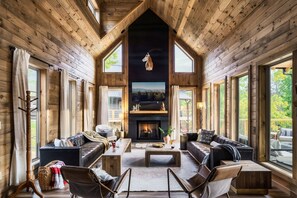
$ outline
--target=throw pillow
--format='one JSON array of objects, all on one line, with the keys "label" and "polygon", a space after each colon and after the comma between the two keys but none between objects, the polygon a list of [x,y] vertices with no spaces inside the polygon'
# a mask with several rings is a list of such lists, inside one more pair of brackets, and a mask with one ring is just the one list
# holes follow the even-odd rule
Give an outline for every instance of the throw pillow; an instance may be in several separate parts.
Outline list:
[{"label": "throw pillow", "polygon": [[210,144],[214,135],[214,131],[202,130],[200,135],[201,137],[199,141],[199,142],[207,144]]},{"label": "throw pillow", "polygon": [[110,175],[104,170],[103,170],[100,168],[94,168],[92,169],[93,171],[96,175],[100,181],[109,181],[114,179],[116,178]]},{"label": "throw pillow", "polygon": [[214,141],[213,141],[209,144],[214,147],[219,145],[221,144]]}]

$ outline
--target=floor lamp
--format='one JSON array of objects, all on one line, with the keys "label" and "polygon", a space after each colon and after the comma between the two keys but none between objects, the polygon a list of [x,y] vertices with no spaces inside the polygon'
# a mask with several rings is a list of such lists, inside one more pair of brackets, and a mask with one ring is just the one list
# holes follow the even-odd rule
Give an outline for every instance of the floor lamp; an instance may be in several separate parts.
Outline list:
[{"label": "floor lamp", "polygon": [[204,102],[197,102],[197,108],[199,111],[199,119],[200,117],[199,122],[200,129],[202,129],[202,123],[203,119],[202,115],[202,111],[204,107]]}]

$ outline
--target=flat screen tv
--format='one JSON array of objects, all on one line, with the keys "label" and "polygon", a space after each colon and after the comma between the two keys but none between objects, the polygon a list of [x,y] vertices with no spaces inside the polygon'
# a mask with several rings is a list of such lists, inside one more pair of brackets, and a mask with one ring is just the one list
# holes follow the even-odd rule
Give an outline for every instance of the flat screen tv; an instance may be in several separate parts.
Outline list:
[{"label": "flat screen tv", "polygon": [[160,102],[165,101],[166,97],[165,96],[166,87],[165,82],[132,82],[132,102],[136,103],[149,102]]}]

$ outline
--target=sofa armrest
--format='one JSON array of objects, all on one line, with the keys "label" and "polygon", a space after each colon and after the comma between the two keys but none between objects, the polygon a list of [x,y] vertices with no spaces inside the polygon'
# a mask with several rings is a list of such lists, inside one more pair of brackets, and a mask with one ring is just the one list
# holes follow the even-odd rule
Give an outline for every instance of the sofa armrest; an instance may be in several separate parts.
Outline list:
[{"label": "sofa armrest", "polygon": [[66,165],[81,166],[82,166],[82,156],[81,147],[52,147],[46,146],[40,148],[40,165],[43,166],[54,160],[58,160],[63,161]]},{"label": "sofa armrest", "polygon": [[[233,160],[233,158],[231,154],[226,150],[220,147],[212,147],[210,148],[209,163],[209,168],[211,169],[215,167],[216,166],[220,165],[221,160]],[[241,160],[253,160],[253,148],[251,147],[236,147],[238,150],[241,156]]]},{"label": "sofa armrest", "polygon": [[187,137],[188,137],[188,141],[196,141],[198,137],[198,133],[186,133]]}]

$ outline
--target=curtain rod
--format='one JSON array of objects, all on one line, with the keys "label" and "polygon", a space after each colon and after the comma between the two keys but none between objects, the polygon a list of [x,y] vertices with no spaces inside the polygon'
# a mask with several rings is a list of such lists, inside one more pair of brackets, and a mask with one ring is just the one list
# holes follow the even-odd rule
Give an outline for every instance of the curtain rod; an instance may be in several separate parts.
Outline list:
[{"label": "curtain rod", "polygon": [[[33,53],[29,52],[26,50],[30,55],[33,58],[43,63],[48,65],[49,68],[55,71],[61,72],[63,69],[57,66],[55,66],[41,59],[36,57]],[[75,79],[78,80],[81,78],[73,74],[68,72],[69,76],[70,76]],[[10,45],[9,47],[10,51],[14,51],[16,48],[17,47],[13,46]],[[90,83],[89,81],[90,84],[95,85],[94,83]],[[54,68],[56,67],[57,69]],[[84,80],[83,78],[82,80]]]},{"label": "curtain rod", "polygon": [[[31,57],[43,63],[48,65],[49,67],[53,66],[53,65],[35,56],[34,55],[34,54],[26,50],[30,55]],[[11,51],[16,49],[17,48],[13,46],[9,46],[9,47]]]}]

